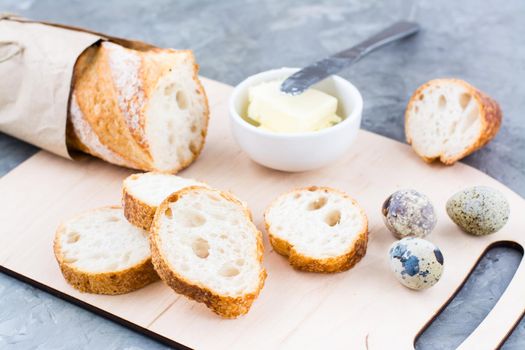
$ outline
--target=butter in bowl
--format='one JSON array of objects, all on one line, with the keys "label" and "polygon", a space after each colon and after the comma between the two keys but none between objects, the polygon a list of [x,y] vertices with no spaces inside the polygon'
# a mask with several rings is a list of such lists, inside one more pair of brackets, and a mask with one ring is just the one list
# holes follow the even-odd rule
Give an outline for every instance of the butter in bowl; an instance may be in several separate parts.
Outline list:
[{"label": "butter in bowl", "polygon": [[335,125],[343,119],[337,115],[337,110],[338,102],[336,98],[317,89],[311,88],[299,95],[294,96],[280,92],[280,86],[283,80],[275,80],[277,81],[265,82],[249,88],[249,97],[248,106],[244,116],[246,120],[263,129],[279,133],[284,132],[292,133],[317,131]]},{"label": "butter in bowl", "polygon": [[236,86],[230,98],[230,118],[233,135],[240,147],[254,161],[264,166],[278,170],[294,172],[313,170],[331,164],[348,152],[359,130],[363,106],[362,98],[357,88],[348,81],[338,76],[332,76],[314,85],[302,94],[295,96],[287,95],[278,90],[282,81],[299,69],[293,68],[282,68],[264,72],[251,76]]}]

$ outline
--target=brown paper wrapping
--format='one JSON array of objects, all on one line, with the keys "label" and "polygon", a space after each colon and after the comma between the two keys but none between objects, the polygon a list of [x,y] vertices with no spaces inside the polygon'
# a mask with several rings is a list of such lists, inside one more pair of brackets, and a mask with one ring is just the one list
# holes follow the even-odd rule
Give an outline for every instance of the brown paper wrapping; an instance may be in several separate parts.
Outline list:
[{"label": "brown paper wrapping", "polygon": [[73,70],[76,60],[85,49],[100,40],[109,40],[129,48],[140,50],[146,50],[154,47],[146,43],[113,37],[79,28],[44,22],[31,21],[14,15],[0,13],[0,131],[63,157],[71,159],[66,144],[66,125]]}]

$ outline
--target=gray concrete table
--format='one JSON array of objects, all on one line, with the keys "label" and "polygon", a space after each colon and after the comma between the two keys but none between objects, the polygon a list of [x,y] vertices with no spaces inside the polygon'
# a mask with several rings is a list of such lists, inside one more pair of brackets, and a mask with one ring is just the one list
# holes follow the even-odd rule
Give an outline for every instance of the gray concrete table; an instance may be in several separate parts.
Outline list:
[{"label": "gray concrete table", "polygon": [[[504,114],[504,121],[500,132],[493,142],[464,161],[500,180],[521,195],[525,195],[525,2],[519,0],[501,1],[405,1],[354,0],[320,1],[309,0],[189,1],[68,1],[0,0],[0,11],[16,12],[27,17],[81,26],[118,36],[136,38],[162,46],[193,49],[201,66],[202,75],[234,85],[249,75],[267,69],[284,66],[301,66],[350,46],[389,23],[401,18],[413,17],[425,28],[418,37],[376,52],[343,73],[361,90],[365,103],[363,128],[399,140],[403,140],[403,111],[410,94],[418,85],[432,78],[453,76],[463,78],[484,90],[500,101]],[[164,346],[115,324],[4,275],[0,274],[0,349],[156,349]],[[463,289],[416,344],[419,349],[453,349],[470,333],[489,311],[505,288],[521,259],[521,253],[507,248],[496,248],[485,257]],[[0,176],[37,151],[33,147],[0,133]],[[504,345],[504,349],[525,349],[525,321],[522,321]]]}]

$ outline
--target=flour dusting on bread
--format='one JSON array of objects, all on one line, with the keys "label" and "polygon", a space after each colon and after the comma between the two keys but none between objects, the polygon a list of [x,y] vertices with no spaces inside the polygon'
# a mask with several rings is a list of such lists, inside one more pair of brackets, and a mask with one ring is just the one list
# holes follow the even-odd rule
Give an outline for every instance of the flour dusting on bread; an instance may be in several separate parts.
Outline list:
[{"label": "flour dusting on bread", "polygon": [[104,145],[101,142],[97,135],[93,130],[88,122],[84,118],[78,104],[76,96],[74,94],[71,96],[70,115],[70,119],[75,134],[81,143],[87,147],[92,154],[106,161],[117,165],[131,167],[132,165],[117,154],[113,152]]},{"label": "flour dusting on bread", "polygon": [[[161,171],[175,173],[191,164],[198,156],[203,148],[207,130],[209,113],[206,95],[198,77],[198,67],[191,51],[166,49],[134,50],[106,41],[86,49],[78,59],[75,68],[69,119],[76,118],[67,125],[75,124],[67,133],[69,146],[101,158],[113,163],[148,171]],[[103,147],[116,155],[110,157],[107,151],[100,151]],[[96,138],[84,135],[90,132],[95,133]],[[85,123],[84,127],[80,128],[79,117]]]},{"label": "flour dusting on bread", "polygon": [[118,96],[118,104],[132,133],[138,136],[140,145],[146,144],[144,137],[144,132],[140,122],[140,114],[145,102],[144,92],[139,74],[141,64],[141,60],[140,56],[131,50],[123,48],[122,46],[105,41],[100,45],[104,48],[108,50],[109,65]]}]

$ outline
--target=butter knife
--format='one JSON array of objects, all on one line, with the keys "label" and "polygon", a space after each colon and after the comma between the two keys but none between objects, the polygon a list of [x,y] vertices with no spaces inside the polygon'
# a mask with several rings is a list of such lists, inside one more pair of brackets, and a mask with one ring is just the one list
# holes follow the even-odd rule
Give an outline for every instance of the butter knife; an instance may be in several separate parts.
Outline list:
[{"label": "butter knife", "polygon": [[290,76],[282,83],[280,88],[282,92],[292,95],[296,95],[300,94],[313,84],[323,80],[329,76],[356,62],[363,57],[374,50],[392,42],[415,34],[421,29],[418,23],[407,21],[399,21],[353,47],[340,52],[334,55],[316,62],[304,68]]}]

